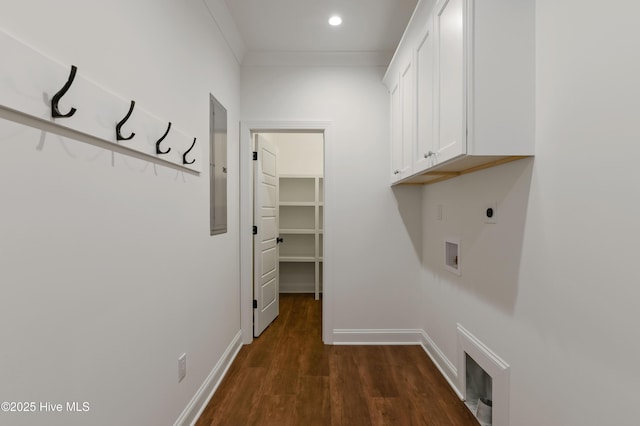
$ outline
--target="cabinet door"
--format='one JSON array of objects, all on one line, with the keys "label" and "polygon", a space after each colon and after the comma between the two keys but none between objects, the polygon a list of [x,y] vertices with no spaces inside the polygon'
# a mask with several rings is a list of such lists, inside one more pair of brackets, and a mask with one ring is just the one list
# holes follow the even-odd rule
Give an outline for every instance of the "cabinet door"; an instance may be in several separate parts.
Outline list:
[{"label": "cabinet door", "polygon": [[465,24],[464,14],[465,8],[465,0],[443,0],[436,9],[436,24],[438,45],[437,54],[438,84],[438,114],[437,137],[438,148],[435,160],[440,163],[466,153],[466,88],[464,28]]},{"label": "cabinet door", "polygon": [[402,113],[401,94],[399,80],[396,80],[390,91],[391,111],[391,173],[391,181],[394,182],[398,180],[402,167],[403,150],[402,131]]},{"label": "cabinet door", "polygon": [[413,173],[422,172],[435,163],[436,149],[435,142],[435,119],[434,115],[435,97],[434,72],[435,68],[434,53],[434,32],[431,18],[429,18],[425,32],[420,38],[416,51],[415,67],[416,71],[416,116],[417,123],[415,145],[413,152]]},{"label": "cabinet door", "polygon": [[412,155],[414,136],[414,119],[415,107],[414,103],[415,97],[414,93],[415,87],[412,61],[410,60],[401,68],[398,83],[392,87],[391,96],[391,116],[392,138],[392,182],[396,182],[411,175],[412,169]]},{"label": "cabinet door", "polygon": [[401,173],[401,178],[408,177],[412,172],[412,154],[414,146],[415,130],[415,80],[412,57],[401,70],[400,81],[400,88],[402,92],[402,123],[403,159]]}]

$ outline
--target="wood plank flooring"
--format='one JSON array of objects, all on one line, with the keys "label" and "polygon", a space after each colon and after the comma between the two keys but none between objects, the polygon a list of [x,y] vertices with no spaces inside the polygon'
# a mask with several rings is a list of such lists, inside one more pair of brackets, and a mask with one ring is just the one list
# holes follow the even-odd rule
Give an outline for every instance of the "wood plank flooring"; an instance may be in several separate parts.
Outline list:
[{"label": "wood plank flooring", "polygon": [[196,424],[200,426],[218,425],[233,426],[259,425],[264,426],[328,426],[392,425],[477,426],[477,421],[457,397],[420,346],[326,346],[321,341],[321,302],[314,300],[313,295],[299,295],[281,294],[280,315],[268,329],[250,345],[243,346],[222,382]]}]

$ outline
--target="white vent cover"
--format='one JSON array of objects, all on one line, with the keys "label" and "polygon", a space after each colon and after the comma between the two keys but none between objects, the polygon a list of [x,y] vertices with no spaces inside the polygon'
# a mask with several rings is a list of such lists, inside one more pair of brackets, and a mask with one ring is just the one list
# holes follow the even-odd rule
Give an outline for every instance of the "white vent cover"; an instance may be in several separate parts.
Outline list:
[{"label": "white vent cover", "polygon": [[[510,377],[509,365],[461,325],[457,324],[458,344],[458,364],[457,368],[458,380],[458,388],[461,392],[465,401],[473,396],[467,393],[471,391],[467,386],[467,368],[471,365],[477,365],[491,378],[487,385],[490,389],[492,402],[492,426],[509,426],[509,375]],[[472,359],[473,363],[469,362],[468,358]]]}]

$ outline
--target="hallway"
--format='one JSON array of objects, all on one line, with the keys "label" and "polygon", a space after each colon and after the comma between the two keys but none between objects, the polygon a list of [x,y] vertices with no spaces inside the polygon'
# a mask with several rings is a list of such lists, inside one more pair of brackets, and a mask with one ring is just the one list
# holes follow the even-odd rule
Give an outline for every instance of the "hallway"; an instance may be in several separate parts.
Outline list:
[{"label": "hallway", "polygon": [[198,421],[197,426],[220,425],[242,426],[247,425],[323,425],[349,426],[368,425],[429,425],[452,426],[477,425],[475,419],[454,393],[420,346],[325,346],[321,340],[321,303],[308,294],[281,294],[279,318],[252,344],[243,347],[211,400]]}]

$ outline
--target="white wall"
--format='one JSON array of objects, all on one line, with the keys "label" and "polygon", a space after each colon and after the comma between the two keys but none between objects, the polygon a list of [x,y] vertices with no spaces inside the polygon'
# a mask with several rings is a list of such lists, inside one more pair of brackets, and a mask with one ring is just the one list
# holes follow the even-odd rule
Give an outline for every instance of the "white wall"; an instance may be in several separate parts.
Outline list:
[{"label": "white wall", "polygon": [[[537,100],[536,157],[425,187],[423,191],[423,328],[450,361],[456,363],[456,323],[460,323],[511,365],[510,425],[637,425],[637,412],[640,346],[638,335],[640,289],[637,269],[640,205],[638,194],[640,145],[638,141],[637,121],[640,114],[640,57],[638,53],[640,34],[636,21],[640,8],[636,2],[618,0],[613,2],[537,0]],[[442,268],[442,238],[451,235],[462,238],[462,277],[455,276]],[[486,202],[498,201],[498,224],[485,224],[481,215]],[[443,221],[436,220],[436,205],[443,204]]]},{"label": "white wall", "polygon": [[[61,62],[78,66],[80,73],[117,94],[136,100],[139,105],[204,141],[208,141],[210,91],[227,108],[229,120],[229,233],[210,238],[208,170],[198,177],[141,161],[73,140],[0,119],[0,236],[0,322],[3,326],[0,353],[0,401],[89,401],[90,412],[79,414],[0,414],[0,423],[18,425],[171,425],[194,396],[240,329],[238,274],[238,165],[239,68],[202,1],[157,0],[90,2],[83,0],[39,1],[31,2],[4,2],[0,28]],[[177,359],[185,351],[188,356],[187,378],[177,384]],[[203,147],[203,158],[208,158],[208,148]]]},{"label": "white wall", "polygon": [[273,143],[278,147],[279,153],[279,164],[278,169],[280,175],[318,175],[322,176],[324,172],[324,154],[323,133],[273,133],[268,135]]},{"label": "white wall", "polygon": [[418,309],[420,242],[420,194],[418,188],[399,188],[394,192],[389,186],[389,122],[388,95],[381,83],[383,69],[376,67],[324,67],[281,66],[277,67],[243,67],[241,85],[242,120],[263,121],[332,121],[334,143],[327,142],[325,161],[325,268],[333,268],[324,277],[332,276],[333,329],[414,329],[419,327]]}]

